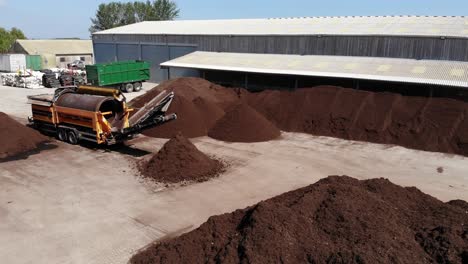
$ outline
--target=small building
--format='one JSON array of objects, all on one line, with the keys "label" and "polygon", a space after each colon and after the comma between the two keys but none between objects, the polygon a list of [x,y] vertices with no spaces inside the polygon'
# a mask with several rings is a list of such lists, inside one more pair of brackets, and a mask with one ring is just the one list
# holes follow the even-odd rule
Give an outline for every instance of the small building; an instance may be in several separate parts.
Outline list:
[{"label": "small building", "polygon": [[91,40],[67,39],[53,39],[49,40],[17,40],[14,44],[11,51],[15,53],[20,53],[30,55],[40,55],[42,59],[42,68],[52,68],[57,67],[66,68],[67,64],[75,60],[81,60],[85,62],[85,64],[93,64],[94,60],[92,42]]}]

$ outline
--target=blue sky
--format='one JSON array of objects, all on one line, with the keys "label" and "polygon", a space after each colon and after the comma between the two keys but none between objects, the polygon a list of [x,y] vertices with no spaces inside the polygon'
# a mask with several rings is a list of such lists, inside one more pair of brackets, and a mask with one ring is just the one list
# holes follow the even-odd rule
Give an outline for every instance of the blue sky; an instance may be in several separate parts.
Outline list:
[{"label": "blue sky", "polygon": [[[468,0],[346,0],[322,0],[318,1],[312,0],[230,0],[226,1],[216,0],[176,0],[181,12],[179,19],[206,19],[288,17],[317,16],[371,15],[468,15]],[[90,18],[94,15],[99,3],[111,2],[111,0],[81,0],[77,1],[63,0],[0,0],[0,27],[9,28],[16,26],[23,30],[28,38],[48,38],[71,37],[89,38],[88,29],[90,25]]]}]

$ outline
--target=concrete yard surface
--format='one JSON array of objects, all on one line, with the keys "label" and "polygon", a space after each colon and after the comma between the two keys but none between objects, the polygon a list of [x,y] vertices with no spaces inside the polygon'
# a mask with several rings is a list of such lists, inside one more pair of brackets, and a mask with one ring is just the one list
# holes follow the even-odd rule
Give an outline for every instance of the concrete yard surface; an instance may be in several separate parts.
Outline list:
[{"label": "concrete yard surface", "polygon": [[[135,166],[136,162],[159,150],[166,140],[141,136],[129,142],[128,146],[118,149],[93,148],[54,142],[57,147],[31,156],[23,160],[0,163],[0,251],[0,257],[3,263],[126,263],[132,254],[154,240],[192,230],[212,216],[243,208],[279,194],[305,186],[329,175],[347,175],[361,179],[383,177],[403,186],[416,186],[423,191],[444,201],[455,199],[468,199],[468,158],[455,155],[417,151],[395,146],[381,145],[294,133],[282,133],[281,139],[260,143],[226,143],[206,137],[191,139],[201,151],[225,160],[231,165],[224,174],[209,181],[182,186],[165,187],[139,178]],[[443,168],[443,172],[438,172],[438,168]]]},{"label": "concrete yard surface", "polygon": [[[139,136],[121,147],[72,146],[52,139],[52,148],[19,160],[0,163],[0,259],[2,263],[45,263],[49,264],[76,263],[126,263],[133,254],[153,241],[187,232],[197,227],[211,216],[250,206],[260,201],[313,183],[329,175],[346,175],[361,179],[384,177],[399,185],[414,186],[441,200],[461,199],[468,200],[468,158],[462,156],[411,150],[402,147],[351,141],[305,134],[283,132],[280,139],[259,143],[228,143],[205,137],[191,139],[201,151],[221,159],[229,164],[227,171],[218,177],[202,183],[166,186],[141,178],[136,168],[137,162],[158,151],[167,140]],[[1,86],[0,110],[25,123],[31,113],[26,96],[35,94],[53,93],[53,89],[26,89]],[[147,91],[156,84],[145,83],[143,91],[138,93],[125,94],[129,100]]]}]

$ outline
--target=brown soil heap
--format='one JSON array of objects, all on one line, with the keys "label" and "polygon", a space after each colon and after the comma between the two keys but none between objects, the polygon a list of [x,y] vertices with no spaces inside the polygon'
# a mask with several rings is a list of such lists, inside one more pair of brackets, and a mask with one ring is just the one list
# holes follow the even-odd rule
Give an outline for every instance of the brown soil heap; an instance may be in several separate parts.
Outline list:
[{"label": "brown soil heap", "polygon": [[336,137],[347,139],[389,144],[394,144],[416,149],[468,155],[468,103],[451,99],[441,98],[411,97],[388,93],[378,93],[328,86],[319,86],[319,87],[299,89],[295,91],[267,91],[249,94],[244,97],[247,102],[270,120],[279,128],[285,131],[310,133],[316,135]]},{"label": "brown soil heap", "polygon": [[280,136],[280,131],[269,121],[255,110],[245,103],[240,103],[230,108],[222,118],[216,122],[212,129],[208,132],[208,136],[220,140],[232,142],[256,142],[272,140]]},{"label": "brown soil heap", "polygon": [[180,78],[167,81],[149,91],[143,95],[136,98],[130,102],[131,106],[138,108],[141,107],[152,99],[164,89],[175,92],[175,97],[168,111],[178,114],[178,119],[146,131],[145,130],[144,134],[151,137],[170,138],[179,132],[190,138],[202,136],[206,136],[208,131],[220,117],[224,115],[224,108],[238,100],[237,93],[232,89],[227,89],[221,86],[216,85],[205,80],[197,78]]},{"label": "brown soil heap", "polygon": [[210,82],[204,79],[191,77],[187,77],[185,78],[180,78],[172,80],[165,82],[160,85],[159,89],[167,89],[175,92],[178,96],[182,96],[186,98],[191,101],[199,97],[203,98],[208,101],[219,105],[223,108],[238,100],[238,95],[235,89],[228,89],[224,87]]},{"label": "brown soil heap", "polygon": [[[213,120],[219,119],[221,111],[212,109],[219,107],[225,111],[242,101],[246,102],[282,131],[301,132],[317,135],[387,144],[393,144],[416,149],[459,154],[468,156],[468,104],[464,102],[445,98],[412,97],[389,93],[376,93],[330,86],[322,86],[298,89],[294,91],[277,91],[269,90],[257,93],[250,93],[242,89],[225,88],[198,78],[181,78],[168,81],[151,90],[146,94],[132,101],[132,105],[139,107],[150,100],[163,89],[176,91],[176,98],[184,97],[171,106],[171,110],[179,114],[180,119],[148,131],[148,136],[169,138],[179,131],[189,137],[204,136],[215,125]],[[220,138],[215,134],[211,133],[216,138],[229,141],[256,141],[254,137],[248,140],[232,138],[228,135]],[[181,103],[184,99],[190,103]]]},{"label": "brown soil heap", "polygon": [[186,181],[203,181],[218,175],[223,170],[223,164],[216,160],[210,158],[200,151],[187,139],[180,134],[166,142],[162,149],[157,153],[147,162],[140,164],[139,168],[141,173],[146,177],[152,178],[159,182],[172,183],[176,183]]},{"label": "brown soil heap", "polygon": [[235,89],[226,89],[226,88],[212,83],[206,80],[200,78],[187,77],[183,78],[172,79],[164,82],[149,91],[143,95],[136,98],[131,101],[131,106],[140,107],[144,105],[144,103],[148,102],[163,90],[174,91],[177,97],[183,97],[190,101],[192,101],[199,97],[216,104],[223,108],[228,105],[238,100],[238,96]]},{"label": "brown soil heap", "polygon": [[468,263],[468,222],[467,203],[462,201],[444,203],[424,193],[413,187],[405,188],[395,185],[384,179],[376,179],[360,181],[346,176],[331,176],[307,187],[292,191],[259,203],[251,207],[231,213],[212,217],[197,229],[172,240],[153,245],[132,258],[131,263],[335,263]]},{"label": "brown soil heap", "polygon": [[24,154],[29,151],[34,150],[39,147],[40,144],[49,140],[37,131],[23,125],[11,118],[6,114],[0,111],[0,159],[5,159],[22,154]]},{"label": "brown soil heap", "polygon": [[186,136],[190,138],[204,136],[207,134],[207,128],[205,122],[206,117],[200,112],[200,108],[194,105],[194,103],[188,100],[184,97],[179,96],[175,96],[168,110],[168,113],[177,113],[177,119],[169,122],[163,125],[155,127],[145,131],[143,134],[151,137],[166,138],[171,138],[180,132]]},{"label": "brown soil heap", "polygon": [[201,97],[198,97],[193,100],[193,103],[198,110],[201,115],[203,116],[205,125],[208,130],[212,128],[217,121],[222,117],[224,116],[225,112],[221,107]]}]

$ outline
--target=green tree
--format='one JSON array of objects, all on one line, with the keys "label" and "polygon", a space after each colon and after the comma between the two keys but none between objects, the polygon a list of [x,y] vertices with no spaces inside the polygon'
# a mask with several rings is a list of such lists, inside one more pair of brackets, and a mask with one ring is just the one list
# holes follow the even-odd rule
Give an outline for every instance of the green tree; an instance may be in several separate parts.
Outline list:
[{"label": "green tree", "polygon": [[0,27],[0,53],[4,53],[10,51],[11,48],[14,42],[18,39],[26,39],[24,33],[20,30],[14,27],[9,31],[5,29]]},{"label": "green tree", "polygon": [[0,53],[5,52],[9,49],[10,45],[10,35],[8,31],[3,28],[0,28]]},{"label": "green tree", "polygon": [[177,6],[174,1],[168,0],[158,0],[153,3],[152,9],[156,13],[151,15],[153,16],[145,20],[173,20],[173,19],[178,17],[180,11],[177,7]]},{"label": "green tree", "polygon": [[180,11],[173,0],[157,0],[151,1],[147,0],[146,2],[137,1],[133,2],[113,2],[105,4],[100,4],[94,18],[91,18],[92,25],[89,29],[91,33],[116,27],[130,24],[143,21],[173,20],[178,17]]},{"label": "green tree", "polygon": [[91,18],[92,25],[90,29],[91,32],[94,32],[102,30],[120,26],[121,21],[123,16],[122,3],[114,2],[106,4],[100,4],[96,13],[95,18]]},{"label": "green tree", "polygon": [[13,40],[20,39],[26,39],[26,38],[23,32],[19,29],[15,27],[12,27],[10,31],[10,35],[15,39]]}]

